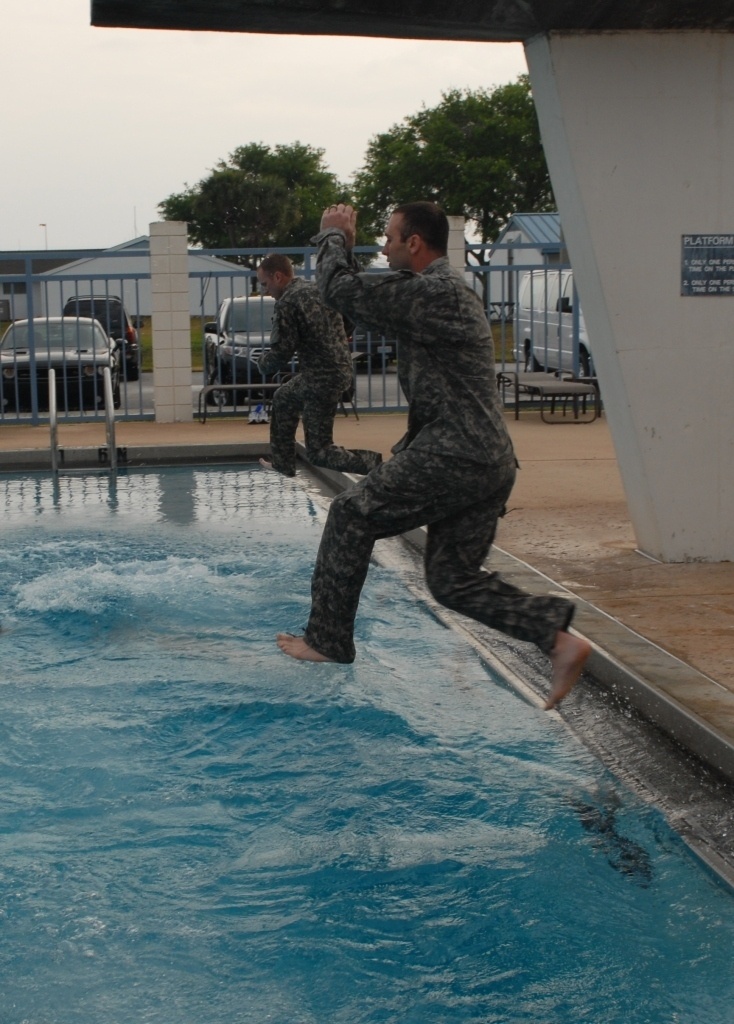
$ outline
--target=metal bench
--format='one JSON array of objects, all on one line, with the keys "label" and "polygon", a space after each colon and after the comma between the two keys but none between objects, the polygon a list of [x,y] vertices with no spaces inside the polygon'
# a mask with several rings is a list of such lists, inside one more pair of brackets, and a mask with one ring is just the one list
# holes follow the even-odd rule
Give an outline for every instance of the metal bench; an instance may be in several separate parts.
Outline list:
[{"label": "metal bench", "polygon": [[[562,423],[592,423],[599,415],[601,410],[600,393],[595,378],[576,378],[569,374],[553,374],[541,372],[520,372],[504,370],[497,373],[497,385],[503,396],[507,388],[511,388],[514,396],[515,420],[519,419],[521,394],[525,394],[539,399],[541,420],[552,425]],[[556,404],[562,402],[562,419],[555,416]],[[569,404],[574,415],[570,418],[566,419],[566,411]]]}]

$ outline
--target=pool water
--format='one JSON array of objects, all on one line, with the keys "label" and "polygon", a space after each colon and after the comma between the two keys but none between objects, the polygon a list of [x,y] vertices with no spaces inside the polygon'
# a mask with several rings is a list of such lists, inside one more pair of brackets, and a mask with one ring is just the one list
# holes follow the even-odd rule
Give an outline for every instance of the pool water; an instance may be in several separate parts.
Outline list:
[{"label": "pool water", "polygon": [[372,567],[358,618],[358,659],[352,666],[304,665],[283,657],[272,640],[276,630],[300,628],[308,613],[309,580],[324,514],[298,482],[256,470],[177,469],[121,475],[114,486],[104,477],[62,477],[57,488],[41,477],[0,478],[0,511],[4,524],[0,582],[2,666],[0,734],[0,1021],[4,1024],[263,1024],[526,1022],[530,1024],[731,1024],[733,999],[734,901],[730,892],[701,866],[654,808],[640,801],[598,763],[555,717],[536,709],[493,676],[462,637],[441,625],[388,568]]}]

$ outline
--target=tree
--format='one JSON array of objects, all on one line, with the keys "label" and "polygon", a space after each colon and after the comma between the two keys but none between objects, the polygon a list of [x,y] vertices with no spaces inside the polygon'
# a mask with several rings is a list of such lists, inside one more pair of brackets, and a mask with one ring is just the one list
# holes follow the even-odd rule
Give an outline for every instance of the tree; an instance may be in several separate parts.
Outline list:
[{"label": "tree", "polygon": [[[364,166],[355,176],[354,191],[360,214],[373,234],[379,234],[392,207],[418,198],[437,201],[449,214],[461,214],[474,223],[479,240],[484,244],[493,240],[514,212],[541,212],[555,208],[528,77],[523,74],[516,82],[487,91],[453,90],[443,94],[440,105],[423,110],[370,141]],[[474,254],[479,262],[485,262],[480,252]]]},{"label": "tree", "polygon": [[[321,214],[326,205],[351,199],[348,190],[324,165],[324,151],[297,142],[290,145],[278,145],[273,149],[257,142],[238,147],[225,162],[220,160],[209,176],[162,201],[158,207],[165,219],[187,221],[190,243],[208,248],[246,248],[299,247],[307,245],[311,237],[318,232]],[[238,261],[254,270],[256,257],[243,257]]]}]

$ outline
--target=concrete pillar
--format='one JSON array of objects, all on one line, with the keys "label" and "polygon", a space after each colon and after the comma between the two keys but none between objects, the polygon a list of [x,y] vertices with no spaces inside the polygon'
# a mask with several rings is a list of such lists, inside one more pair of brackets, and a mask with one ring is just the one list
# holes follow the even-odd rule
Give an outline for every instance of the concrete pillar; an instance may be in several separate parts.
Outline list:
[{"label": "concrete pillar", "polygon": [[465,218],[460,215],[452,215],[448,216],[449,226],[449,235],[447,255],[451,266],[463,273],[466,265],[465,240]]},{"label": "concrete pillar", "polygon": [[633,522],[640,549],[664,561],[734,560],[734,295],[681,295],[682,235],[734,233],[734,35],[722,33],[636,33],[545,35],[526,44],[526,55],[549,168]]},{"label": "concrete pillar", "polygon": [[150,247],[152,326],[154,377],[154,402],[156,422],[186,422],[192,420],[191,361],[187,226],[184,222],[165,221],[150,224]]}]

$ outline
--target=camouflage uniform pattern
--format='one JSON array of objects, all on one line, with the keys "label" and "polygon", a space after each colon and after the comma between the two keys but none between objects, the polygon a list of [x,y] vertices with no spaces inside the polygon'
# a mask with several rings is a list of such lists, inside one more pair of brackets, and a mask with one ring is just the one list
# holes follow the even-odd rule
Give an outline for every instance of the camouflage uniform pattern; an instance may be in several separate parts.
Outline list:
[{"label": "camouflage uniform pattern", "polygon": [[353,624],[375,540],[427,525],[425,568],[428,589],[441,604],[519,639],[534,642],[548,653],[554,646],[556,633],[569,627],[574,608],[565,598],[530,596],[482,567],[515,480],[516,462],[496,387],[492,338],[482,305],[445,258],[437,259],[420,274],[404,271],[375,274],[361,273],[350,257],[342,231],[330,230],[318,236],[317,282],[325,301],[360,325],[399,339],[399,380],[409,402],[407,435],[393,448],[394,456],[332,501],[312,578],[312,607],[304,638],[311,647],[337,662],[354,661]]},{"label": "camouflage uniform pattern", "polygon": [[315,283],[295,278],[275,304],[270,339],[270,348],[257,363],[262,373],[271,374],[288,366],[294,356],[298,356],[299,372],[277,390],[273,399],[270,436],[272,465],[286,476],[294,476],[296,471],[296,455],[295,436],[300,417],[303,421],[307,458],[315,465],[350,473],[365,474],[381,462],[381,454],[370,451],[350,451],[333,443],[333,425],[340,398],[352,384],[352,365],[343,320],[340,314],[324,306]]}]

